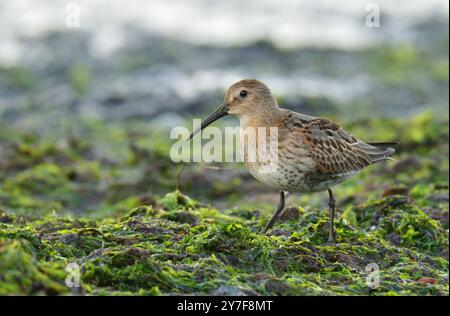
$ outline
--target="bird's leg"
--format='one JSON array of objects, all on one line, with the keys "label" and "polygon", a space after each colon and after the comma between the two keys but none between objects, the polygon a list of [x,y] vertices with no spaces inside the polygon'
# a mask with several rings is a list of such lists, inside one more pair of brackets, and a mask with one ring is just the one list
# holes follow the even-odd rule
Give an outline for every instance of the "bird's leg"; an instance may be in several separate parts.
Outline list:
[{"label": "bird's leg", "polygon": [[328,243],[330,244],[334,243],[334,220],[336,204],[336,201],[334,197],[333,193],[331,189],[328,189],[329,197],[329,211],[330,221],[329,234]]},{"label": "bird's leg", "polygon": [[268,229],[272,227],[272,226],[279,214],[283,209],[285,205],[285,195],[284,191],[280,191],[280,200],[278,206],[276,210],[270,219],[265,226],[260,232],[260,234],[262,234],[266,233]]}]

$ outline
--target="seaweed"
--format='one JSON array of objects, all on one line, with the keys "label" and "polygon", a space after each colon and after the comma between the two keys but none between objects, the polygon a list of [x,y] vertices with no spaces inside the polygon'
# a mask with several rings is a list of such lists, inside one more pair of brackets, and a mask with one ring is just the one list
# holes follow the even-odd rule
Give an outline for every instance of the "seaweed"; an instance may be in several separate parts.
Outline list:
[{"label": "seaweed", "polygon": [[[141,206],[120,219],[97,221],[86,218],[55,218],[50,215],[44,220],[34,220],[27,222],[1,223],[0,246],[0,292],[4,294],[74,294],[73,289],[65,285],[67,264],[76,263],[80,266],[82,293],[90,295],[165,295],[172,294],[309,295],[448,295],[448,232],[439,221],[434,220],[401,196],[392,196],[352,207],[337,223],[338,244],[326,245],[327,210],[301,210],[298,219],[287,219],[281,222],[267,235],[258,234],[262,222],[246,217],[244,212],[225,215],[228,223],[214,218],[214,207],[198,208],[199,203],[177,191],[167,194],[154,205]],[[377,264],[380,276],[379,288],[367,286],[368,264]],[[346,219],[350,212],[356,214],[356,223]]]}]

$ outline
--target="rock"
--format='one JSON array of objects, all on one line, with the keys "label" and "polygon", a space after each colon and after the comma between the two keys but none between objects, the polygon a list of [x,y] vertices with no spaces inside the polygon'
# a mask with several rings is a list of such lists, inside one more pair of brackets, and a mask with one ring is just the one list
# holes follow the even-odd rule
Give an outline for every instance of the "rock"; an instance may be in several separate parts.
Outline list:
[{"label": "rock", "polygon": [[212,294],[212,295],[219,296],[245,296],[245,293],[243,292],[238,288],[234,286],[231,286],[223,285],[213,291]]},{"label": "rock", "polygon": [[271,279],[266,281],[264,285],[265,289],[273,295],[287,295],[290,290],[289,286],[284,283],[283,281],[276,279]]},{"label": "rock", "polygon": [[392,187],[390,188],[389,188],[384,191],[382,196],[385,197],[395,195],[400,195],[407,196],[409,192],[409,189],[404,187]]},{"label": "rock", "polygon": [[299,218],[300,213],[298,209],[298,207],[288,207],[283,210],[278,219],[281,221],[284,221],[295,220]]},{"label": "rock", "polygon": [[426,277],[422,277],[417,280],[417,282],[427,284],[437,284],[437,280],[433,278]]},{"label": "rock", "polygon": [[12,220],[1,208],[0,211],[0,222],[3,223],[11,223],[12,221]]}]

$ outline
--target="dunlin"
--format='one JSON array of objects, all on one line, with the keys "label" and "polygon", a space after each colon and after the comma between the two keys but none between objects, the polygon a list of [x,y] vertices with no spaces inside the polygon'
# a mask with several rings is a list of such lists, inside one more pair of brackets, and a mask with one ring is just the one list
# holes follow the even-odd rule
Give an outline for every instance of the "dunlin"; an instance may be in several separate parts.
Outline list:
[{"label": "dunlin", "polygon": [[[215,111],[203,120],[200,127],[192,132],[189,139],[195,134],[221,117],[228,115],[238,115],[242,129],[263,127],[267,128],[276,127],[278,131],[277,169],[273,172],[261,172],[262,163],[258,161],[247,161],[244,157],[244,164],[252,175],[263,183],[280,191],[280,201],[276,210],[260,233],[265,233],[273,224],[285,205],[285,194],[291,192],[309,193],[313,192],[328,191],[330,215],[329,242],[334,242],[334,222],[336,203],[332,190],[334,186],[344,181],[362,169],[374,163],[387,160],[396,151],[392,148],[397,142],[364,142],[356,138],[337,124],[329,120],[301,114],[279,107],[269,88],[260,81],[252,79],[246,79],[233,84],[227,91],[222,105]],[[246,156],[248,148],[244,146],[244,156]],[[246,141],[241,131],[241,142]]]}]

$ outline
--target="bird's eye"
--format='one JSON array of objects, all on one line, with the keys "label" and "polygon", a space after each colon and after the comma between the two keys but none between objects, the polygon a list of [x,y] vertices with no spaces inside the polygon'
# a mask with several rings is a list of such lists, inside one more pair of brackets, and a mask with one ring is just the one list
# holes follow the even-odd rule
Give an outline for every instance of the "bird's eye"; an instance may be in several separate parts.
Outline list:
[{"label": "bird's eye", "polygon": [[240,93],[240,97],[246,97],[248,93],[246,90],[241,90]]}]

